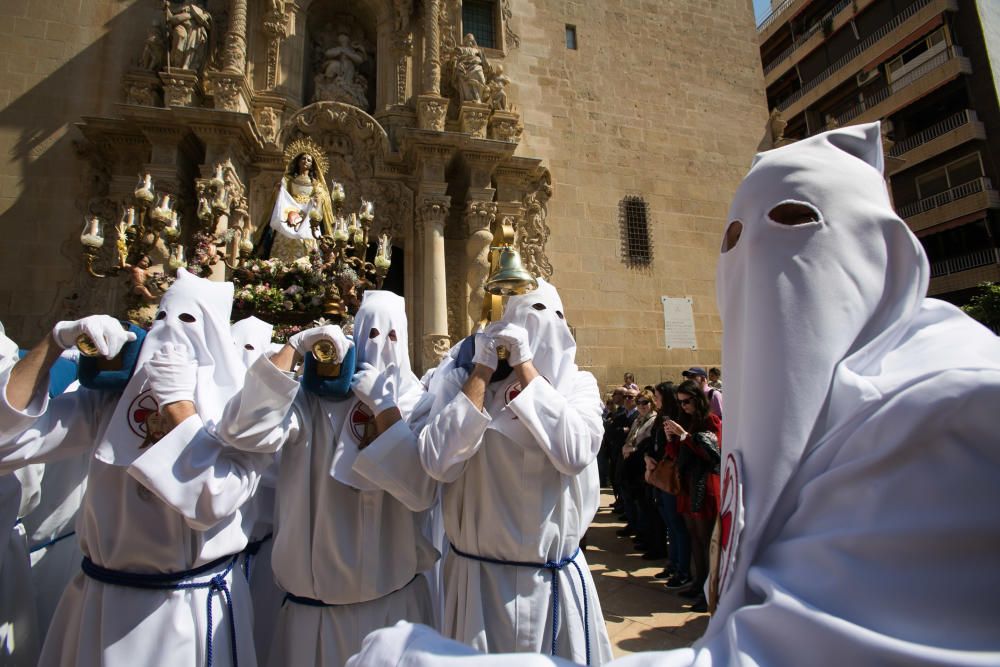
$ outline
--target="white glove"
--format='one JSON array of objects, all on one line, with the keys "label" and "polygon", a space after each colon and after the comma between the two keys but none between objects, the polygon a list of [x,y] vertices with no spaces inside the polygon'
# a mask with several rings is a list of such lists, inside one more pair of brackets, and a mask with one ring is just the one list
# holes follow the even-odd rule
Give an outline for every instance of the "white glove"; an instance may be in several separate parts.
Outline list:
[{"label": "white glove", "polygon": [[77,338],[83,333],[91,339],[101,355],[109,359],[115,357],[126,343],[136,340],[136,334],[125,330],[117,319],[106,315],[94,315],[73,321],[61,321],[56,324],[52,331],[53,338],[58,345],[64,349],[69,349],[76,345]]},{"label": "white glove", "polygon": [[344,334],[340,326],[334,325],[325,325],[301,331],[289,338],[288,344],[295,348],[299,355],[304,357],[307,352],[311,352],[314,345],[318,342],[325,340],[331,341],[336,349],[338,357],[341,361],[345,358],[352,344]]},{"label": "white glove", "polygon": [[487,327],[486,333],[493,336],[496,346],[505,346],[509,351],[508,362],[512,368],[531,360],[533,356],[528,339],[528,333],[524,328],[515,324],[498,322]]},{"label": "white glove", "polygon": [[492,337],[483,333],[477,333],[475,336],[475,352],[472,363],[481,364],[495,371],[499,363],[495,342]]},{"label": "white glove", "polygon": [[396,407],[396,383],[395,378],[398,374],[395,365],[391,363],[381,374],[375,367],[368,363],[363,363],[352,379],[351,387],[358,398],[372,410],[373,415],[377,416],[385,410]]},{"label": "white glove", "polygon": [[181,344],[165,343],[144,366],[151,391],[160,407],[180,401],[194,401],[198,363],[190,354],[187,347]]}]

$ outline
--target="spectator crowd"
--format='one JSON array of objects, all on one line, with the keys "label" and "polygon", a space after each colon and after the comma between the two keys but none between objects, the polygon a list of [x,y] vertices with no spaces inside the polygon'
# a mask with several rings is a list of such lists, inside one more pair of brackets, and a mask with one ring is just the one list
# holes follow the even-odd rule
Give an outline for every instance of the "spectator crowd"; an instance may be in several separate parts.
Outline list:
[{"label": "spectator crowd", "polygon": [[626,524],[616,533],[623,539],[634,539],[633,546],[645,561],[665,561],[665,566],[654,576],[664,582],[665,589],[690,601],[692,611],[705,612],[710,608],[704,592],[710,573],[710,553],[713,529],[719,514],[723,400],[720,368],[693,367],[683,371],[681,383],[667,381],[639,388],[632,373],[625,373],[622,384],[605,397],[604,434],[598,459],[601,485],[612,490],[614,497],[612,508]]}]

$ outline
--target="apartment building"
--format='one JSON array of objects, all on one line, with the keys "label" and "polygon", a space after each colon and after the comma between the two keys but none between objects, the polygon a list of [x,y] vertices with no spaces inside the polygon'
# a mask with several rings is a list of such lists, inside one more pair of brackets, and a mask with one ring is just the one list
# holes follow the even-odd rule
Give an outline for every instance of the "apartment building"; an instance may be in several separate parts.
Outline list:
[{"label": "apartment building", "polygon": [[979,282],[1000,280],[1000,18],[1000,0],[777,0],[757,28],[769,109],[777,109],[786,123],[784,138],[794,141],[835,127],[881,120],[888,147],[886,170],[895,207],[924,245],[931,263],[930,295],[962,305],[973,295]]}]

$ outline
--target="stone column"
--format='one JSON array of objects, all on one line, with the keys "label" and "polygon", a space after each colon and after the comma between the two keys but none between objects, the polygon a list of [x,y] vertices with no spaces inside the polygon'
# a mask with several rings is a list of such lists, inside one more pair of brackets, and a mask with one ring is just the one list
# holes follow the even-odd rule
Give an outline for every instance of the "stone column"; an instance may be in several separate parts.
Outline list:
[{"label": "stone column", "polygon": [[450,346],[448,334],[444,228],[450,204],[450,197],[443,194],[423,194],[420,199],[417,207],[416,218],[417,225],[422,228],[422,246],[424,270],[423,283],[423,308],[422,355],[423,369],[428,369],[436,365],[442,356],[448,353]]},{"label": "stone column", "polygon": [[246,69],[247,45],[246,35],[247,29],[247,0],[231,0],[228,28],[225,38],[224,69],[227,72],[243,74]]},{"label": "stone column", "polygon": [[440,95],[441,68],[440,63],[440,33],[439,24],[440,0],[426,0],[424,4],[424,63],[425,69],[424,76],[423,95]]},{"label": "stone column", "polygon": [[493,240],[492,227],[496,217],[497,203],[487,200],[469,200],[466,207],[465,216],[468,233],[466,244],[466,272],[468,296],[467,308],[469,331],[473,329],[479,320],[484,296],[484,283],[490,270],[489,255],[490,246]]},{"label": "stone column", "polygon": [[424,4],[423,29],[424,35],[424,72],[422,93],[417,99],[418,124],[421,129],[440,131],[445,130],[445,118],[447,110],[447,101],[440,96],[441,73],[440,56],[440,31],[439,24],[440,0],[426,0]]}]

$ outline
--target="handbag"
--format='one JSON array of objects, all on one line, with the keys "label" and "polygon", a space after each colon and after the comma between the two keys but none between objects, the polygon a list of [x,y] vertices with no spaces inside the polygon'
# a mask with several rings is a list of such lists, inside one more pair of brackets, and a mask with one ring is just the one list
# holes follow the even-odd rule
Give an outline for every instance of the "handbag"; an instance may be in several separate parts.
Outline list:
[{"label": "handbag", "polygon": [[681,490],[680,475],[675,459],[664,458],[657,463],[655,468],[647,472],[646,479],[648,483],[665,492],[674,495],[678,495]]}]

